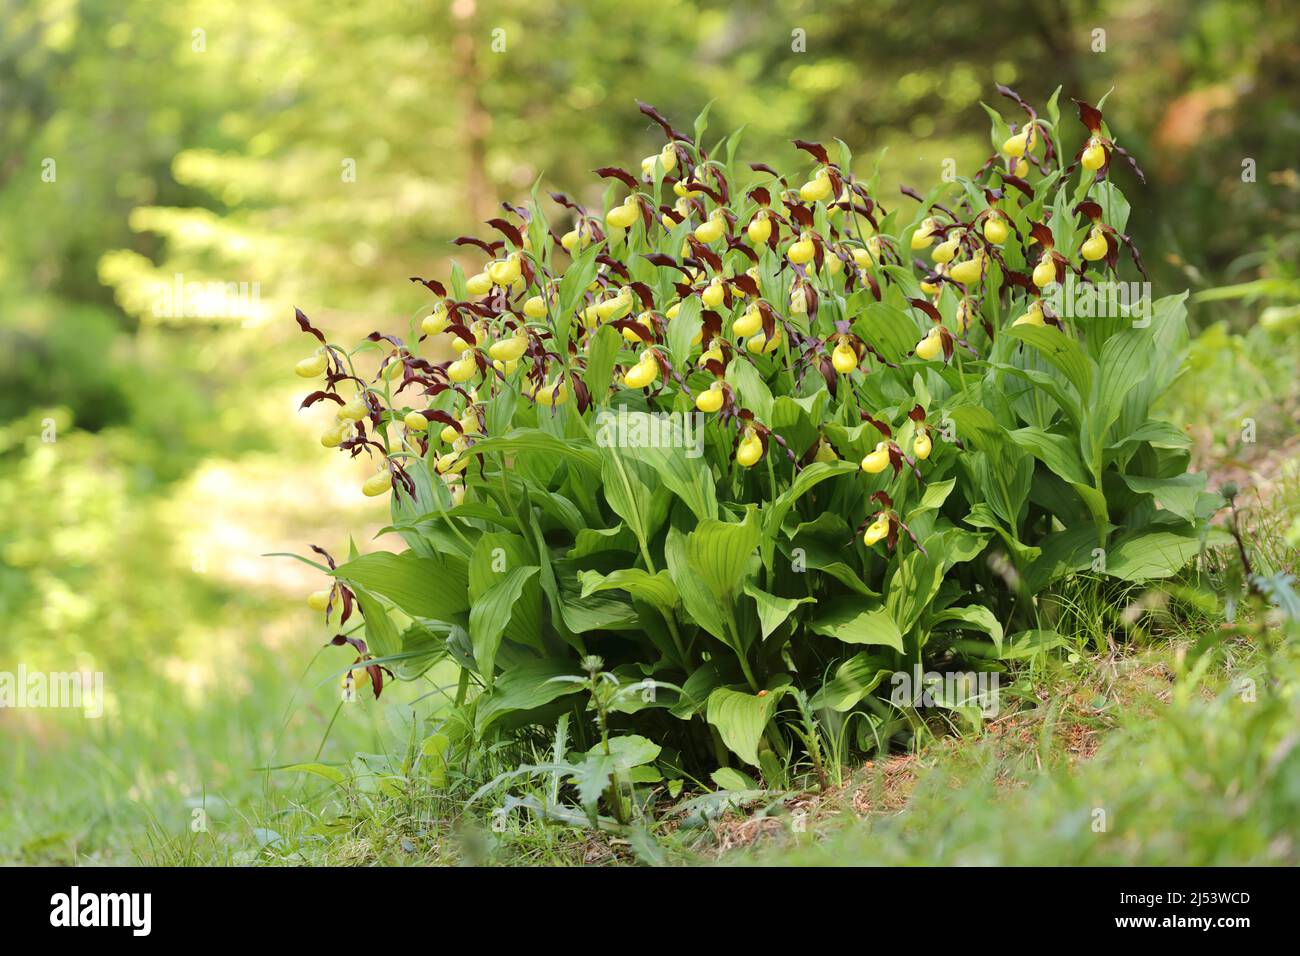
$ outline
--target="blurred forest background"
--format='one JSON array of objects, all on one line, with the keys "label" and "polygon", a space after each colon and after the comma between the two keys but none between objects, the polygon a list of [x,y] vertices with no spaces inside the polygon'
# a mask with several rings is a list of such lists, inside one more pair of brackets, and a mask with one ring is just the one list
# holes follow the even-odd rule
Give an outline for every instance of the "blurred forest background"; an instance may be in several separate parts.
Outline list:
[{"label": "blurred forest background", "polygon": [[[315,444],[323,409],[300,413],[292,363],[306,351],[291,315],[296,304],[341,341],[396,324],[428,301],[408,276],[445,274],[456,237],[537,181],[598,204],[597,165],[631,165],[660,145],[660,133],[634,106],[647,100],[685,129],[710,101],[708,141],[744,125],[741,157],[801,167],[789,139],[846,140],[865,175],[884,150],[882,182],[930,188],[948,157],[970,172],[989,154],[985,103],[1010,116],[999,82],[1041,105],[1054,89],[1094,103],[1109,90],[1107,121],[1148,173],[1145,188],[1120,171],[1157,295],[1191,287],[1200,338],[1178,412],[1210,454],[1231,455],[1240,417],[1255,414],[1279,441],[1295,437],[1295,342],[1300,333],[1300,16],[1284,0],[996,0],[967,4],[670,0],[278,0],[274,5],[215,0],[0,0],[0,642],[0,669],[104,670],[109,714],[97,723],[34,711],[0,713],[0,857],[75,859],[147,803],[163,827],[183,826],[192,808],[263,787],[252,767],[311,759],[331,719],[343,651],[317,652],[327,635],[302,598],[321,583],[305,565],[261,555],[317,545],[345,553],[349,529],[366,549],[387,511],[357,493],[358,471]],[[378,708],[346,716],[322,756],[335,758],[380,732]],[[196,281],[248,290],[238,297],[174,295]]]}]

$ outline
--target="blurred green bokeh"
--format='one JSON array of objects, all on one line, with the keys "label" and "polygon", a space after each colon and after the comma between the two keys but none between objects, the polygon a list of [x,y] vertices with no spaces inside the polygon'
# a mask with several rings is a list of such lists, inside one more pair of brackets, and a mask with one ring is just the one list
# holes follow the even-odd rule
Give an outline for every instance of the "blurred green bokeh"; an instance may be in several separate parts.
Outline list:
[{"label": "blurred green bokeh", "polygon": [[[685,129],[710,102],[708,142],[744,126],[740,156],[794,170],[803,163],[789,139],[845,140],[862,175],[882,162],[882,181],[929,189],[949,158],[971,171],[991,153],[982,101],[1009,117],[1014,107],[995,92],[1001,82],[1041,105],[1054,89],[1094,103],[1107,92],[1106,119],[1146,172],[1145,188],[1119,170],[1158,295],[1186,287],[1203,293],[1192,320],[1220,337],[1197,367],[1217,383],[1187,390],[1189,425],[1219,427],[1204,397],[1220,385],[1234,412],[1266,399],[1214,360],[1261,320],[1281,341],[1300,333],[1300,114],[1296,102],[1300,20],[1283,0],[1246,4],[1223,0],[999,0],[933,9],[903,0],[727,3],[680,0],[370,0],[281,0],[274,5],[212,0],[0,0],[0,613],[0,668],[103,669],[122,720],[147,741],[176,706],[199,713],[258,688],[245,752],[223,736],[224,759],[252,767],[274,756],[261,733],[279,728],[296,680],[328,633],[301,608],[312,574],[262,553],[318,545],[345,551],[347,529],[379,528],[383,509],[356,499],[354,471],[316,446],[313,413],[297,413],[292,364],[303,348],[290,316],[296,304],[340,338],[398,324],[427,300],[409,276],[445,274],[454,239],[505,202],[524,198],[535,181],[598,205],[603,185],[589,170],[609,163],[632,167],[662,141],[634,101],[650,102]],[[347,661],[325,653],[282,751],[286,761],[309,758],[329,720],[333,673]],[[39,719],[0,714],[0,748],[13,729],[40,739]],[[165,746],[186,753],[205,745],[194,732]],[[1268,375],[1294,375],[1294,361],[1268,365]],[[27,765],[18,746],[0,773]],[[169,783],[192,797],[201,780]]]}]

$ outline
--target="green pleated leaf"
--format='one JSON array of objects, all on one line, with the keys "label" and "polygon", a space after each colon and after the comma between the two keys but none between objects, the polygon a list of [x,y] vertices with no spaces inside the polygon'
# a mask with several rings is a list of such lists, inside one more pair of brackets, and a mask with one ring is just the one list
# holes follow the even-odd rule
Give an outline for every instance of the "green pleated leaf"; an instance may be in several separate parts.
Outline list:
[{"label": "green pleated leaf", "polygon": [[903,652],[903,634],[891,613],[883,607],[869,607],[858,597],[847,597],[823,603],[810,625],[814,632],[851,644],[888,646],[898,651]]},{"label": "green pleated leaf", "polygon": [[575,309],[591,283],[595,278],[598,270],[597,256],[603,247],[599,244],[593,243],[576,256],[561,278],[557,291],[556,327],[558,341],[568,341],[569,333]]},{"label": "green pleated leaf", "polygon": [[[896,630],[905,633],[910,630],[933,599],[942,581],[943,571],[942,555],[936,554],[933,548],[928,554],[913,550],[903,557],[890,580],[885,605],[888,615]],[[902,650],[900,636],[897,650]]]},{"label": "green pleated leaf", "polygon": [[[468,591],[472,608],[489,591],[501,582],[505,574],[519,568],[528,567],[540,568],[538,554],[524,537],[507,532],[489,532],[479,536],[469,562],[468,577]],[[510,639],[542,651],[545,646],[542,641],[541,628],[542,588],[540,579],[528,581],[517,599],[518,605],[511,616],[506,636]]]},{"label": "green pleated leaf", "polygon": [[1095,551],[1099,546],[1098,530],[1093,525],[1081,525],[1048,535],[1041,541],[1041,553],[1024,573],[1024,583],[1028,593],[1037,593],[1053,582],[1070,574],[1088,569],[1097,558]]},{"label": "green pleated leaf", "polygon": [[858,313],[858,317],[853,326],[854,333],[875,347],[887,361],[899,362],[914,348],[923,334],[911,317],[900,309],[887,303],[874,301],[869,292],[861,291],[850,297],[849,315]]},{"label": "green pleated leaf", "polygon": [[757,748],[764,730],[777,710],[779,700],[783,694],[780,689],[772,690],[761,696],[720,686],[710,693],[706,710],[706,721],[716,728],[725,745],[740,759],[751,766],[759,766]]},{"label": "green pleated leaf", "polygon": [[1001,624],[988,608],[978,605],[948,608],[930,617],[929,622],[931,627],[947,622],[954,622],[964,625],[969,629],[974,629],[989,635],[998,651],[1001,652],[1004,633]]},{"label": "green pleated leaf", "polygon": [[693,341],[702,329],[701,302],[698,296],[689,296],[681,303],[675,316],[668,321],[667,342],[670,355],[674,364],[680,367],[689,360]]},{"label": "green pleated leaf", "polygon": [[582,377],[590,393],[593,403],[597,405],[603,404],[612,382],[612,374],[622,342],[622,336],[613,326],[601,325],[590,338],[587,350],[587,365]]},{"label": "green pleated leaf", "polygon": [[620,446],[619,453],[625,462],[634,461],[650,467],[667,488],[687,505],[698,519],[713,518],[717,515],[716,481],[704,456],[704,436],[702,426],[691,414],[678,414],[668,417],[624,409],[605,409],[596,417],[597,443],[602,447]]},{"label": "green pleated leaf", "polygon": [[609,505],[626,524],[640,542],[648,542],[657,532],[667,517],[673,493],[666,487],[653,467],[635,454],[638,449],[605,448],[601,464],[601,489]]},{"label": "green pleated leaf", "polygon": [[401,653],[401,638],[396,626],[389,615],[388,610],[381,600],[365,589],[354,585],[352,589],[365,623],[365,635],[368,652],[375,657],[387,657]]},{"label": "green pleated leaf", "polygon": [[862,651],[841,663],[832,678],[824,684],[812,698],[809,704],[815,709],[827,708],[839,712],[845,712],[854,707],[895,670],[884,656],[867,651]]},{"label": "green pleated leaf", "polygon": [[1129,581],[1139,581],[1169,577],[1183,569],[1199,551],[1202,544],[1196,536],[1186,536],[1166,531],[1129,534],[1119,539],[1106,552],[1105,570],[1107,574]]},{"label": "green pleated leaf", "polygon": [[726,380],[737,393],[741,406],[751,409],[760,421],[767,422],[771,417],[773,402],[772,393],[758,371],[742,353],[727,365]]},{"label": "green pleated leaf", "polygon": [[698,575],[704,586],[718,599],[731,604],[740,589],[748,570],[750,558],[758,546],[761,534],[756,509],[750,508],[741,522],[725,522],[714,519],[703,519],[687,537],[686,557],[689,565]]},{"label": "green pleated leaf", "polygon": [[678,593],[669,572],[662,570],[653,575],[641,568],[618,569],[606,575],[590,570],[580,572],[579,576],[582,586],[582,596],[585,597],[596,592],[613,589],[624,590],[634,598],[650,604],[666,613],[670,612],[678,602]]},{"label": "green pleated leaf", "polygon": [[796,475],[789,487],[770,504],[763,509],[763,538],[762,545],[764,566],[771,567],[777,535],[787,515],[800,498],[820,483],[836,476],[855,473],[859,465],[846,461],[831,462],[814,462]]},{"label": "green pleated leaf", "polygon": [[1040,369],[1025,368],[1003,363],[990,363],[997,369],[1024,380],[1045,393],[1054,400],[1077,427],[1081,427],[1083,420],[1083,401],[1077,396],[1059,379]]},{"label": "green pleated leaf", "polygon": [[817,602],[814,597],[789,598],[775,596],[747,582],[744,587],[744,593],[755,600],[763,639],[769,637],[801,604]]},{"label": "green pleated leaf", "polygon": [[567,661],[556,659],[540,659],[519,664],[502,673],[491,689],[476,701],[475,716],[477,729],[481,733],[497,720],[508,715],[536,710],[565,695],[576,693],[583,689],[583,684],[555,679],[575,675],[576,667]]},{"label": "green pleated leaf", "polygon": [[1064,436],[1033,427],[1026,427],[1008,432],[1012,441],[1046,465],[1054,473],[1070,483],[1086,483],[1088,479],[1076,442]]},{"label": "green pleated leaf", "polygon": [[1188,434],[1171,423],[1157,420],[1148,420],[1128,435],[1111,444],[1110,449],[1118,449],[1128,444],[1145,442],[1157,448],[1185,449],[1191,447],[1192,439]]},{"label": "green pleated leaf", "polygon": [[1134,328],[1112,335],[1102,348],[1097,393],[1092,404],[1090,424],[1093,444],[1100,447],[1107,432],[1122,412],[1129,392],[1151,373],[1154,349],[1151,329]]},{"label": "green pleated leaf", "polygon": [[910,516],[916,516],[928,511],[940,509],[956,485],[955,479],[948,479],[944,481],[933,482],[926,486],[920,501],[911,512]]},{"label": "green pleated leaf", "polygon": [[560,456],[584,468],[598,471],[602,458],[595,449],[587,445],[564,439],[540,429],[522,428],[501,436],[484,438],[474,445],[475,452],[498,452],[510,455],[525,456],[531,452]]},{"label": "green pleated leaf", "polygon": [[515,567],[503,575],[500,580],[475,600],[469,616],[469,633],[480,675],[490,686],[492,682],[496,656],[515,607],[526,585],[540,571],[537,566]]},{"label": "green pleated leaf", "polygon": [[725,641],[730,639],[727,627],[727,618],[716,596],[706,587],[690,564],[688,553],[688,537],[670,525],[665,542],[665,557],[668,564],[668,569],[688,617],[715,637]]},{"label": "green pleated leaf", "polygon": [[1186,473],[1169,478],[1151,478],[1139,476],[1123,475],[1123,479],[1130,489],[1141,494],[1151,494],[1161,507],[1188,521],[1194,521],[1198,496],[1204,491],[1207,476],[1203,473]]},{"label": "green pleated leaf", "polygon": [[336,578],[356,588],[360,588],[388,600],[413,617],[449,621],[468,609],[467,564],[454,556],[421,557],[411,551],[401,553],[377,552],[359,556],[339,566],[333,573]]},{"label": "green pleated leaf", "polygon": [[1016,326],[1005,332],[1009,337],[1017,339],[1032,347],[1050,364],[1066,378],[1074,388],[1081,400],[1087,401],[1092,393],[1095,365],[1078,343],[1056,328],[1045,326]]},{"label": "green pleated leaf", "polygon": [[1054,630],[1039,630],[1035,629],[1018,632],[1007,639],[1001,654],[1002,659],[1023,659],[1033,657],[1055,648],[1069,645],[1067,639]]}]

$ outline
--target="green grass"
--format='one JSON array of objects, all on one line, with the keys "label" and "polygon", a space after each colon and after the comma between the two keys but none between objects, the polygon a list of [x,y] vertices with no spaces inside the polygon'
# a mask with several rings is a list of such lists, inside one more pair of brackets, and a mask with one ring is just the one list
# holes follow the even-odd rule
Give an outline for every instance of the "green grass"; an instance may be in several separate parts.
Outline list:
[{"label": "green grass", "polygon": [[[409,688],[390,689],[382,700],[346,705],[325,736],[337,703],[338,656],[320,655],[303,674],[307,660],[292,660],[263,649],[252,651],[239,670],[198,694],[162,679],[119,689],[104,717],[89,720],[76,711],[18,711],[6,716],[11,723],[0,758],[0,863],[65,864],[242,863],[257,859],[270,831],[299,834],[299,806],[312,803],[312,788],[303,775],[258,769],[317,759],[345,767],[356,750],[370,750],[389,733],[384,724],[385,704],[394,704]],[[206,811],[206,832],[192,828],[199,809]]]}]

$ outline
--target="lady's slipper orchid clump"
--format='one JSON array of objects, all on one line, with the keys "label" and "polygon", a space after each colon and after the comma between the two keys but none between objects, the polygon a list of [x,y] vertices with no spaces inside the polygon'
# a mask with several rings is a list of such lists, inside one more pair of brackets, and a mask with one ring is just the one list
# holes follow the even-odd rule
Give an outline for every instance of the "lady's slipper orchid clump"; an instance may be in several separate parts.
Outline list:
[{"label": "lady's slipper orchid clump", "polygon": [[[351,349],[331,342],[300,310],[295,317],[315,350],[294,368],[309,384],[303,407],[328,416],[319,441],[369,465],[360,491],[388,502],[390,540],[409,549],[320,566],[333,580],[308,600],[314,612],[363,613],[367,646],[355,626],[337,637],[378,692],[387,659],[407,678],[436,659],[461,670],[451,747],[540,723],[549,733],[576,676],[604,669],[611,687],[651,680],[665,693],[656,706],[610,708],[609,733],[650,739],[665,755],[654,774],[709,773],[723,753],[777,787],[808,744],[785,723],[793,702],[871,737],[895,733],[868,701],[871,675],[957,655],[982,628],[990,642],[984,665],[1018,632],[1040,628],[1031,605],[986,573],[991,558],[1010,563],[1029,594],[1047,591],[1122,529],[1125,542],[1158,535],[1147,554],[1193,554],[1203,521],[1162,485],[1182,469],[1178,436],[1151,417],[1151,405],[1178,370],[1128,314],[1070,319],[1046,290],[1072,272],[1088,281],[1119,274],[1128,208],[1108,179],[1114,157],[1127,157],[1094,107],[1077,104],[1087,136],[1073,136],[1052,105],[1045,116],[1003,87],[998,90],[1025,113],[1016,127],[997,119],[988,160],[971,175],[933,190],[878,190],[846,148],[795,139],[782,173],[773,164],[723,161],[648,105],[640,107],[665,138],[632,154],[631,167],[600,167],[608,207],[590,208],[562,193],[509,196],[483,234],[455,239],[456,265],[439,278],[420,278],[407,327],[373,331]],[[1180,299],[1154,304],[1162,341],[1176,342]]]}]

